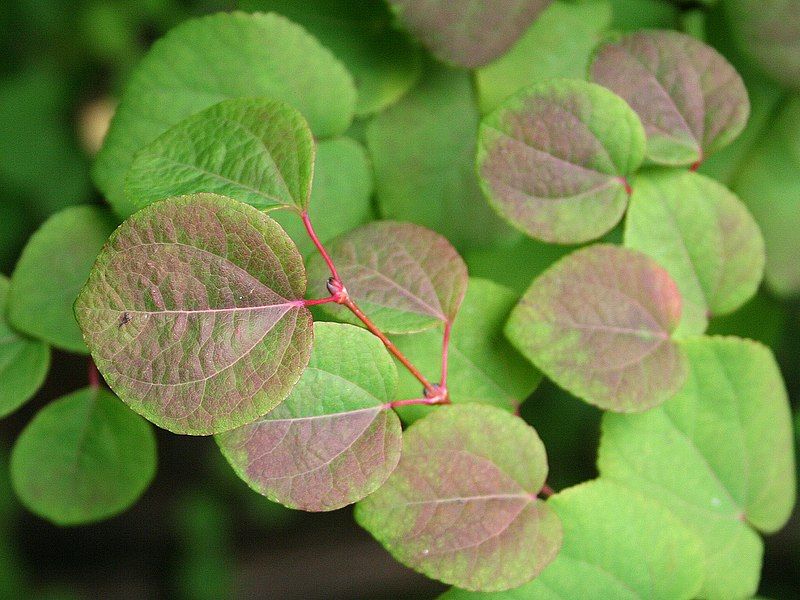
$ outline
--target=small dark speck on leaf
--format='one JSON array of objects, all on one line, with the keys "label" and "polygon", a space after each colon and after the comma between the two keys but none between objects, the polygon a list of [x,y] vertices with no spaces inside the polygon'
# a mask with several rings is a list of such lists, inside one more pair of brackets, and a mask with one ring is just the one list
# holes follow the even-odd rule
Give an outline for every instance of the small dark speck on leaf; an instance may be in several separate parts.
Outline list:
[{"label": "small dark speck on leaf", "polygon": [[127,312],[123,312],[119,320],[119,324],[118,327],[121,328],[129,322],[130,322],[131,318],[130,314]]}]

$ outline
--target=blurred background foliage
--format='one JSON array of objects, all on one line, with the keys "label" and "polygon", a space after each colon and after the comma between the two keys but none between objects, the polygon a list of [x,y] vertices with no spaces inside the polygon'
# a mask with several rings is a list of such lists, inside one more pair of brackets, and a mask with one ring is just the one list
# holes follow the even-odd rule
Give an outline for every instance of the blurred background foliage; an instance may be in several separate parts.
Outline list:
[{"label": "blurred background foliage", "polygon": [[[359,598],[433,598],[442,587],[401,567],[352,521],[349,509],[326,515],[291,512],[253,493],[233,475],[210,438],[177,437],[158,429],[159,465],[156,482],[130,511],[100,524],[63,530],[24,512],[15,501],[8,482],[8,453],[12,443],[32,415],[50,400],[85,385],[85,358],[56,352],[47,383],[34,400],[0,424],[0,598],[205,598],[249,597],[314,599]],[[27,238],[48,215],[72,203],[103,202],[90,182],[89,167],[126,76],[152,42],[171,27],[192,16],[240,7],[237,2],[222,0],[8,0],[0,4],[0,270],[9,275]],[[751,122],[739,140],[700,168],[739,192],[764,230],[768,253],[767,283],[754,299],[733,315],[712,319],[710,333],[756,338],[775,350],[796,412],[800,393],[800,85],[787,70],[774,74],[762,56],[744,56],[740,41],[751,33],[729,21],[748,1],[670,2],[663,0],[612,0],[611,28],[669,27],[682,29],[713,44],[735,64],[747,83],[753,107]],[[538,430],[548,450],[551,468],[550,483],[556,490],[593,477],[600,412],[545,382],[523,406],[522,416]],[[464,249],[472,274],[492,278],[522,292],[534,275],[565,253],[566,249],[514,236],[486,246]],[[796,567],[800,562],[800,519],[796,513],[784,531],[767,538],[761,593],[772,598],[797,597]],[[337,2],[250,1],[243,3],[245,9],[280,8],[312,29],[335,31]],[[796,49],[800,44],[800,25],[778,32]],[[367,119],[357,120],[348,134],[364,141]],[[363,11],[384,10],[376,0],[360,2]],[[322,41],[335,47],[342,35],[340,30]],[[444,234],[460,235],[450,222],[443,224]],[[314,3],[327,8],[314,13]]]}]

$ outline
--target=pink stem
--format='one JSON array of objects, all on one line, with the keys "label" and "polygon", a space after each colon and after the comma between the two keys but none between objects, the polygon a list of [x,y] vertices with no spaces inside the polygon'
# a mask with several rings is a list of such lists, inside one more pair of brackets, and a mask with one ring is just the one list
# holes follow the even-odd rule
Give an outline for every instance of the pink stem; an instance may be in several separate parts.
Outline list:
[{"label": "pink stem", "polygon": [[100,375],[98,370],[93,360],[89,357],[88,368],[88,378],[89,386],[94,390],[99,389],[100,385]]},{"label": "pink stem", "polygon": [[545,500],[555,494],[554,490],[549,486],[545,483],[542,487],[539,493]]},{"label": "pink stem", "polygon": [[441,387],[446,389],[448,372],[448,357],[449,347],[452,325],[450,321],[445,323],[444,329],[442,351],[441,373],[440,384]]},{"label": "pink stem", "polygon": [[448,404],[450,401],[445,401],[441,397],[437,398],[417,398],[397,400],[387,403],[385,406],[389,408],[394,408],[406,406],[421,405],[433,406],[434,405]]},{"label": "pink stem", "polygon": [[335,281],[341,281],[332,259],[325,249],[315,232],[311,222],[307,211],[303,211],[301,214],[302,221],[310,238],[326,263]]},{"label": "pink stem", "polygon": [[319,305],[333,302],[337,302],[338,298],[332,295],[328,297],[316,299],[309,299],[303,300],[303,305],[306,307]]}]

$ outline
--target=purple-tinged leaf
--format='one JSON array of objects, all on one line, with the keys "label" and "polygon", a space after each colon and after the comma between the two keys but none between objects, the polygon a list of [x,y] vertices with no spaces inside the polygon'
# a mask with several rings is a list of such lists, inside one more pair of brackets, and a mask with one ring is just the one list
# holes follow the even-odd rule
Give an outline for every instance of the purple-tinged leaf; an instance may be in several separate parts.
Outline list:
[{"label": "purple-tinged leaf", "polygon": [[428,576],[468,590],[497,591],[514,588],[532,579],[555,558],[561,545],[562,533],[560,521],[550,507],[535,497],[546,480],[547,470],[545,450],[536,432],[520,419],[494,407],[474,404],[443,407],[412,425],[405,433],[400,463],[383,487],[356,506],[356,519],[402,563]]},{"label": "purple-tinged leaf", "polygon": [[499,109],[484,119],[480,127],[477,166],[483,190],[491,205],[512,224],[534,238],[555,243],[578,243],[598,238],[615,226],[627,207],[629,189],[626,178],[640,166],[645,154],[645,133],[637,116],[622,99],[600,86],[582,81],[565,79],[549,81],[529,87],[506,101]]},{"label": "purple-tinged leaf", "polygon": [[400,421],[389,405],[397,386],[397,371],[391,358],[379,339],[363,329],[344,324],[318,323],[314,325],[315,341],[309,365],[286,400],[266,415],[255,422],[216,437],[221,450],[239,476],[258,492],[289,507],[310,511],[334,510],[362,499],[383,484],[398,463],[402,444]]},{"label": "purple-tinged leaf", "polygon": [[681,298],[676,285],[667,272],[652,259],[636,251],[609,245],[595,245],[575,252],[561,260],[536,279],[513,311],[505,330],[513,344],[553,381],[570,392],[604,409],[620,412],[640,412],[664,402],[680,388],[686,378],[687,368],[683,351],[670,337],[681,320]]},{"label": "purple-tinged leaf", "polygon": [[591,68],[592,79],[623,97],[640,116],[647,134],[647,157],[654,162],[669,165],[690,165],[701,162],[708,156],[727,145],[741,133],[748,119],[750,107],[746,89],[740,76],[727,60],[713,48],[688,35],[669,30],[646,30],[626,35],[600,47]]},{"label": "purple-tinged leaf", "polygon": [[76,315],[96,364],[112,389],[132,408],[156,424],[177,433],[204,435],[218,433],[246,424],[268,412],[287,396],[308,362],[312,344],[311,317],[303,302],[306,280],[301,256],[292,241],[272,219],[248,205],[214,194],[198,194],[158,202],[133,215],[110,237],[75,305]]},{"label": "purple-tinged leaf", "polygon": [[446,62],[470,68],[484,65],[505,53],[552,0],[389,0],[401,23],[438,58]]},{"label": "purple-tinged leaf", "polygon": [[[418,225],[386,221],[369,223],[338,238],[329,244],[328,250],[351,297],[381,330],[387,333],[409,333],[421,331],[454,319],[465,294],[468,280],[466,265],[451,245],[443,236]],[[308,275],[312,282],[312,292],[326,294],[325,285],[330,274],[320,255],[313,255],[308,264]],[[324,309],[343,321],[360,324],[349,310],[334,304],[324,304]]]}]

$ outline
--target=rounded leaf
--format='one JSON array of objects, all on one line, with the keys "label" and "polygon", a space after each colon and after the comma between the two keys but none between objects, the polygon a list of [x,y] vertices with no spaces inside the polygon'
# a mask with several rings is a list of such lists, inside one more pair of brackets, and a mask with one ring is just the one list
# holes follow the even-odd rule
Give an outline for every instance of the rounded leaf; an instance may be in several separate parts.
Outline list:
[{"label": "rounded leaf", "polygon": [[50,349],[44,342],[26,337],[10,327],[5,318],[9,281],[0,274],[0,418],[10,414],[31,398],[42,385],[49,369],[50,361]]},{"label": "rounded leaf", "polygon": [[404,434],[401,462],[383,487],[356,506],[356,519],[402,563],[428,576],[466,589],[496,591],[514,588],[530,580],[555,558],[561,544],[561,524],[549,506],[535,497],[546,479],[547,467],[544,448],[536,432],[520,419],[494,407],[482,405],[445,406],[412,425]]},{"label": "rounded leaf", "polygon": [[726,146],[742,132],[749,116],[750,107],[746,89],[740,76],[727,60],[713,48],[686,34],[667,30],[645,30],[625,35],[598,48],[591,70],[593,80],[617,93],[628,102],[640,117],[647,134],[647,157],[653,162],[670,165],[690,165],[702,162],[705,157]]},{"label": "rounded leaf", "polygon": [[137,153],[126,178],[127,202],[131,212],[165,198],[199,192],[217,193],[242,201],[260,209],[287,207],[306,210],[309,200],[314,163],[314,140],[305,120],[299,112],[285,103],[263,98],[238,98],[221,102],[175,125]]},{"label": "rounded leaf", "polygon": [[267,97],[286,102],[303,113],[316,137],[334,136],[344,132],[351,122],[355,106],[356,92],[351,75],[333,55],[301,27],[276,14],[249,14],[233,12],[215,14],[185,21],[155,43],[131,76],[95,164],[93,173],[95,181],[115,209],[122,215],[130,214],[124,196],[124,180],[135,153],[178,122],[225,99],[241,97]]},{"label": "rounded leaf", "polygon": [[726,0],[724,4],[728,18],[726,23],[730,28],[730,33],[736,41],[741,51],[753,59],[762,70],[781,83],[796,90],[800,88],[800,4],[795,0]]},{"label": "rounded leaf", "polygon": [[18,437],[12,452],[10,468],[14,490],[24,505],[34,513],[59,525],[76,525],[108,518],[128,508],[141,496],[152,480],[156,470],[156,450],[155,437],[148,423],[127,408],[112,394],[104,390],[85,388],[55,401],[38,412]]},{"label": "rounded leaf", "polygon": [[356,114],[362,116],[378,112],[397,101],[412,87],[419,75],[421,53],[405,33],[392,26],[392,14],[384,2],[366,2],[359,0],[240,0],[238,4],[240,8],[247,10],[274,11],[286,16],[304,27],[339,59],[353,76],[357,91]]},{"label": "rounded leaf", "polygon": [[135,214],[114,233],[98,258],[88,282],[76,301],[75,312],[96,364],[111,388],[132,408],[156,424],[177,433],[207,435],[239,427],[268,412],[286,397],[307,364],[312,344],[311,315],[304,306],[305,278],[301,255],[284,231],[270,217],[248,205],[214,194],[195,194],[155,203]]},{"label": "rounded leaf", "polygon": [[[387,333],[408,333],[424,330],[443,322],[452,322],[465,294],[468,280],[466,266],[461,258],[445,238],[423,227],[407,223],[379,221],[365,225],[334,240],[327,249],[350,296],[380,329]],[[309,278],[320,295],[326,294],[325,286],[330,273],[322,258],[317,254],[308,259]],[[335,304],[323,304],[323,309],[342,320],[356,324],[362,323],[348,310]]]},{"label": "rounded leaf", "polygon": [[615,226],[626,209],[629,190],[626,177],[639,167],[644,157],[645,143],[644,131],[638,117],[622,99],[600,86],[581,80],[553,80],[528,87],[502,104],[495,112],[484,118],[480,126],[477,167],[483,190],[491,205],[513,225],[534,238],[556,243],[578,243],[598,238]]},{"label": "rounded leaf", "polygon": [[[448,350],[448,392],[453,403],[488,403],[513,413],[541,381],[541,373],[525,360],[505,338],[503,328],[510,312],[519,297],[510,290],[489,280],[470,278],[463,304],[453,323]],[[424,373],[438,373],[441,367],[442,331],[437,328],[415,334],[392,336],[393,343]],[[400,371],[399,398],[419,397],[422,392],[420,383],[404,369]],[[437,408],[422,406],[409,406],[399,410],[405,422],[424,415]]]},{"label": "rounded leaf", "polygon": [[684,323],[690,314],[697,323],[693,333],[703,333],[708,316],[728,313],[737,309],[755,294],[763,275],[765,256],[763,239],[757,224],[740,200],[724,186],[704,176],[686,171],[664,171],[640,176],[636,180],[630,206],[626,220],[625,245],[652,257],[669,272],[678,286],[683,301]]},{"label": "rounded leaf", "polygon": [[439,600],[544,600],[590,598],[625,600],[658,599],[671,600],[696,598],[705,573],[702,551],[698,538],[658,501],[601,478],[566,489],[550,498],[547,503],[556,511],[563,524],[564,534],[563,546],[557,558],[533,581],[505,595],[473,593],[455,589],[443,595]]},{"label": "rounded leaf", "polygon": [[64,209],[51,217],[31,236],[15,268],[8,297],[8,318],[13,327],[27,334],[43,340],[60,349],[76,353],[86,353],[87,349],[73,311],[74,302],[86,280],[96,257],[117,224],[109,210],[95,206],[78,206]]},{"label": "rounded leaf", "polygon": [[397,373],[394,363],[379,339],[363,329],[344,324],[318,322],[314,327],[314,349],[308,366],[292,391],[283,403],[255,422],[217,436],[219,446],[236,473],[256,491],[288,507],[311,511],[324,511],[337,509],[360,500],[381,486],[397,465],[402,445],[400,421],[390,406],[397,386]]},{"label": "rounded leaf", "polygon": [[682,349],[670,338],[681,318],[681,299],[676,285],[665,270],[645,254],[611,245],[595,245],[574,252],[556,263],[535,280],[512,313],[506,327],[506,333],[513,344],[554,382],[579,397],[606,410],[625,412],[644,411],[665,401],[681,387],[686,376],[686,363]]},{"label": "rounded leaf", "polygon": [[691,368],[685,385],[675,397],[657,409],[641,415],[605,415],[598,460],[601,475],[617,480],[660,500],[697,533],[703,542],[708,574],[700,597],[748,597],[754,593],[759,579],[762,541],[743,521],[769,533],[778,529],[787,521],[795,501],[796,488],[790,412],[786,392],[771,350],[755,342],[734,338],[700,338],[683,342]]},{"label": "rounded leaf", "polygon": [[553,0],[389,0],[401,23],[438,58],[444,61],[471,68],[485,64],[505,53],[541,12]]}]

